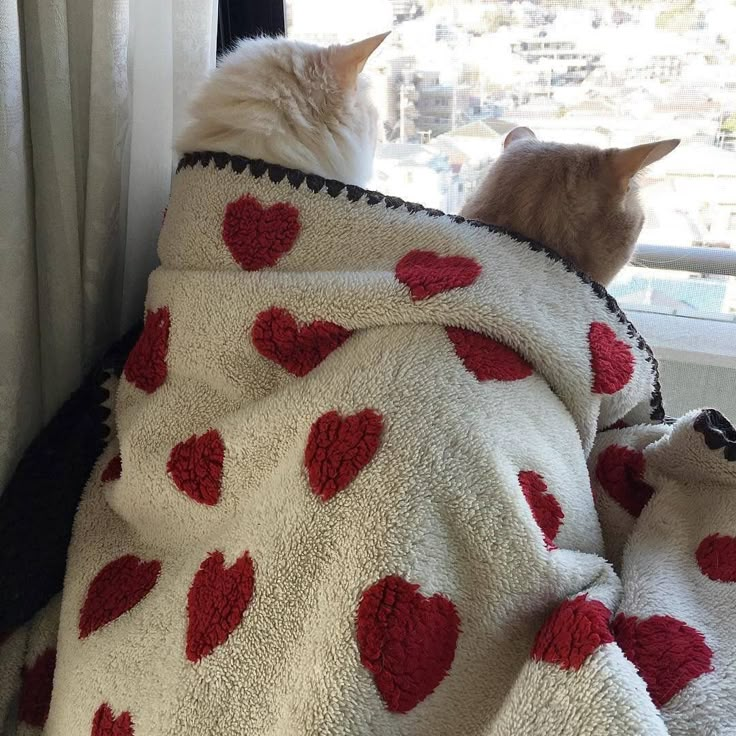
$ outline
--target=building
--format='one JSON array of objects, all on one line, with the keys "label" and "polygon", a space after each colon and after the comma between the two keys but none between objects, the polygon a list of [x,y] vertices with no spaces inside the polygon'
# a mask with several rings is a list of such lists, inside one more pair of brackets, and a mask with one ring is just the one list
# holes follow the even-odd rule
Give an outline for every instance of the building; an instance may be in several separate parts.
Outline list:
[{"label": "building", "polygon": [[421,11],[421,5],[413,0],[391,0],[395,22],[399,23],[416,17]]},{"label": "building", "polygon": [[472,88],[468,84],[449,84],[440,82],[440,73],[436,71],[418,71],[414,77],[414,85],[417,94],[416,103],[417,116],[416,125],[419,130],[432,130],[432,135],[436,136],[453,129],[469,120],[471,109]]},{"label": "building", "polygon": [[657,165],[655,172],[665,180],[671,182],[670,200],[681,210],[692,212],[697,218],[700,229],[700,237],[691,244],[715,247],[736,247],[736,152],[720,149],[712,145],[690,144],[681,146]]},{"label": "building", "polygon": [[530,94],[549,95],[551,87],[581,83],[590,73],[601,66],[601,55],[592,50],[583,50],[579,48],[577,41],[552,38],[546,35],[516,41],[511,44],[511,51],[529,64],[538,68],[540,72],[536,87],[528,90]]},{"label": "building", "polygon": [[439,148],[432,144],[428,145],[413,143],[390,143],[379,145],[374,162],[374,174],[370,187],[385,194],[398,196],[406,200],[418,202],[424,206],[445,211],[458,211],[462,198],[462,189],[459,178],[453,171],[448,158]]},{"label": "building", "polygon": [[417,136],[416,120],[418,116],[416,105],[418,94],[415,84],[416,56],[402,54],[390,59],[387,64],[386,73],[379,83],[385,85],[386,93],[386,108],[384,117],[388,141],[394,141],[405,142],[414,141]]},{"label": "building", "polygon": [[501,154],[504,136],[483,121],[479,120],[459,127],[440,136],[436,140],[437,145],[448,157],[451,165],[458,168],[475,165],[484,167]]}]

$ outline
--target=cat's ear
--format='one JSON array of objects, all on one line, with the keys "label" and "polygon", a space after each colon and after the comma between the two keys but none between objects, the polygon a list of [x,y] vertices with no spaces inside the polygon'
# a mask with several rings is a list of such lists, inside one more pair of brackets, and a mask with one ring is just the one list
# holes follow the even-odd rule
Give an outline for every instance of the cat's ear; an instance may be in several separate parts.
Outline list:
[{"label": "cat's ear", "polygon": [[527,127],[520,126],[513,129],[508,133],[504,141],[504,149],[516,141],[528,138],[536,139],[536,136],[532,130]]},{"label": "cat's ear", "polygon": [[642,169],[664,157],[676,148],[680,144],[680,139],[670,139],[631,147],[623,149],[613,149],[612,163],[614,174],[622,189],[626,189],[631,178]]},{"label": "cat's ear", "polygon": [[358,75],[362,72],[368,59],[390,33],[390,31],[350,44],[333,46],[329,48],[329,60],[337,79],[343,89],[354,88],[357,82]]}]

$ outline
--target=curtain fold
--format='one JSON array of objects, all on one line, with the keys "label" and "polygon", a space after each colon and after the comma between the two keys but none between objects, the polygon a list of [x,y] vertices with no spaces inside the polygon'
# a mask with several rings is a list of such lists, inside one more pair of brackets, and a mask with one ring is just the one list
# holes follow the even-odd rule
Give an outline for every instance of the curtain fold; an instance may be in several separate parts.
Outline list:
[{"label": "curtain fold", "polygon": [[0,484],[2,488],[25,446],[78,384],[87,368],[113,340],[141,316],[148,274],[156,264],[155,244],[175,164],[173,142],[185,111],[185,100],[216,59],[216,0],[28,0],[0,0]]},{"label": "curtain fold", "polygon": [[4,485],[21,449],[29,442],[42,420],[40,341],[38,322],[37,275],[33,207],[34,197],[29,112],[25,103],[27,95],[23,70],[24,50],[22,9],[15,0],[0,0],[0,488]]}]

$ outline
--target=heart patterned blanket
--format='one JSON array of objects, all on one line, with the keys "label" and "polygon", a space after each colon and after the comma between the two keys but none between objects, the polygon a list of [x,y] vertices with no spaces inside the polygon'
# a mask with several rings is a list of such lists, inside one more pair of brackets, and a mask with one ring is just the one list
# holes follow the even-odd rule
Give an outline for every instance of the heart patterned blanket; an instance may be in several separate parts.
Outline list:
[{"label": "heart patterned blanket", "polygon": [[43,612],[0,644],[0,713],[6,734],[65,736],[356,736],[365,734],[429,736],[736,734],[736,431],[712,409],[666,421],[652,352],[608,294],[543,247],[510,234],[351,186],[224,154],[191,154],[180,163],[159,244],[161,266],[150,278],[144,332],[129,356],[115,395],[114,432],[87,485],[76,516],[63,591]]}]

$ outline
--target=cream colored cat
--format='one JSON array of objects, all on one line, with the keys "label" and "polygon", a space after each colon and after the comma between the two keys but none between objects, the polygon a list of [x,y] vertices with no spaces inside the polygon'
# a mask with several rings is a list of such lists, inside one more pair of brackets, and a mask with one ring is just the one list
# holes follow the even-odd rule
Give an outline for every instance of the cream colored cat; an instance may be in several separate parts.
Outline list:
[{"label": "cream colored cat", "polygon": [[503,227],[540,242],[559,253],[596,281],[607,285],[630,259],[644,222],[644,215],[639,199],[636,173],[668,154],[679,144],[679,140],[667,140],[621,149],[600,149],[592,146],[572,145],[539,141],[529,128],[520,127],[510,131],[505,140],[503,153],[493,164],[478,189],[460,211],[462,216]]},{"label": "cream colored cat", "polygon": [[258,159],[353,184],[365,185],[370,178],[378,131],[378,114],[370,98],[368,80],[361,74],[368,58],[386,37],[388,32],[348,45],[336,45],[325,48],[284,38],[261,38],[244,40],[225,56],[195,97],[190,108],[191,118],[176,142],[179,153],[195,151],[218,151]]}]

